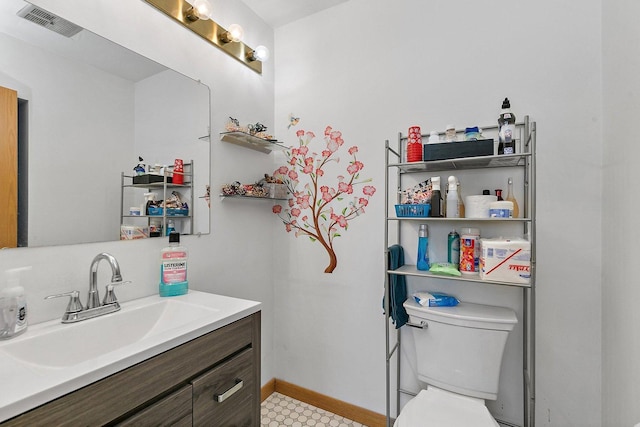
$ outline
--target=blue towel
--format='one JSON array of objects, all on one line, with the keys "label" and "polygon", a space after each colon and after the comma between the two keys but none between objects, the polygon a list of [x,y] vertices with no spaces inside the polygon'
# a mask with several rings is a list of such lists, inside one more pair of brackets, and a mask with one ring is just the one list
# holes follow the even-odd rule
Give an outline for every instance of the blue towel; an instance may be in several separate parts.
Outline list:
[{"label": "blue towel", "polygon": [[[406,275],[389,274],[389,290],[390,302],[389,300],[390,311],[389,315],[392,319],[397,330],[409,321],[409,317],[403,305],[407,298]],[[389,247],[388,256],[388,266],[389,270],[394,270],[404,265],[404,254],[402,246],[396,244]]]}]

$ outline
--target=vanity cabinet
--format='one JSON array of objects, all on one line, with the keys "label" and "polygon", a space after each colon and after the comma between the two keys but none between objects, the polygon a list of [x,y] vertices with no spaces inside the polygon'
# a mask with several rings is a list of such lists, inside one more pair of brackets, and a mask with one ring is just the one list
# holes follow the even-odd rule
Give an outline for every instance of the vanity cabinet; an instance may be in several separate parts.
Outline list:
[{"label": "vanity cabinet", "polygon": [[98,426],[102,425],[117,426],[259,426],[260,398],[260,311],[239,320],[89,385],[0,424],[1,427],[18,426]]}]

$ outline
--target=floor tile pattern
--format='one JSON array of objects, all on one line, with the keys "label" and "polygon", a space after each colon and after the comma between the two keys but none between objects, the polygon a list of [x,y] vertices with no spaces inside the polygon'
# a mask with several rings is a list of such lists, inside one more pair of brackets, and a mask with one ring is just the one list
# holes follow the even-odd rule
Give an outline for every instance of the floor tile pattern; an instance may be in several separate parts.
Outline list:
[{"label": "floor tile pattern", "polygon": [[361,424],[324,410],[292,398],[279,393],[275,392],[264,401],[261,406],[261,427],[280,427],[284,426],[299,427],[313,426],[314,427],[367,427]]}]

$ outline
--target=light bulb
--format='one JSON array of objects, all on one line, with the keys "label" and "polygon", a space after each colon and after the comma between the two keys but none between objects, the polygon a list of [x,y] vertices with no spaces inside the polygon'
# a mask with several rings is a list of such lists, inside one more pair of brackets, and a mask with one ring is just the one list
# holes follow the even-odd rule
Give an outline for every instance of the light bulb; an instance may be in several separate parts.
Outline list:
[{"label": "light bulb", "polygon": [[258,45],[255,49],[253,53],[253,57],[257,60],[264,62],[264,61],[268,60],[269,56],[269,52],[268,48],[262,45]]},{"label": "light bulb", "polygon": [[242,27],[240,25],[236,24],[231,24],[233,25],[230,25],[227,34],[228,39],[234,42],[238,42],[241,41],[244,35],[244,31]]},{"label": "light bulb", "polygon": [[203,20],[207,20],[211,18],[212,12],[212,7],[208,0],[194,0],[192,7],[196,10],[198,18]]}]

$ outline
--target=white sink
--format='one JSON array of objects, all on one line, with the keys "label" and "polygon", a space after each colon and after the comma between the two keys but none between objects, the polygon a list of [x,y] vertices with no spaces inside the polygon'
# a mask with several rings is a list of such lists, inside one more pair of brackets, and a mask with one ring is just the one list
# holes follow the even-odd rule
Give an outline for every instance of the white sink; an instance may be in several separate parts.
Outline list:
[{"label": "white sink", "polygon": [[64,324],[58,319],[29,326],[26,332],[12,339],[0,342],[0,422],[143,361],[256,312],[260,310],[261,303],[191,290],[185,295],[167,298],[162,298],[156,295],[122,303],[120,311],[76,323]]},{"label": "white sink", "polygon": [[47,367],[68,367],[113,352],[153,335],[162,334],[190,323],[214,315],[221,310],[176,300],[169,299],[135,307],[124,306],[120,311],[72,324],[63,324],[18,341],[5,343],[2,350],[19,361]]}]

